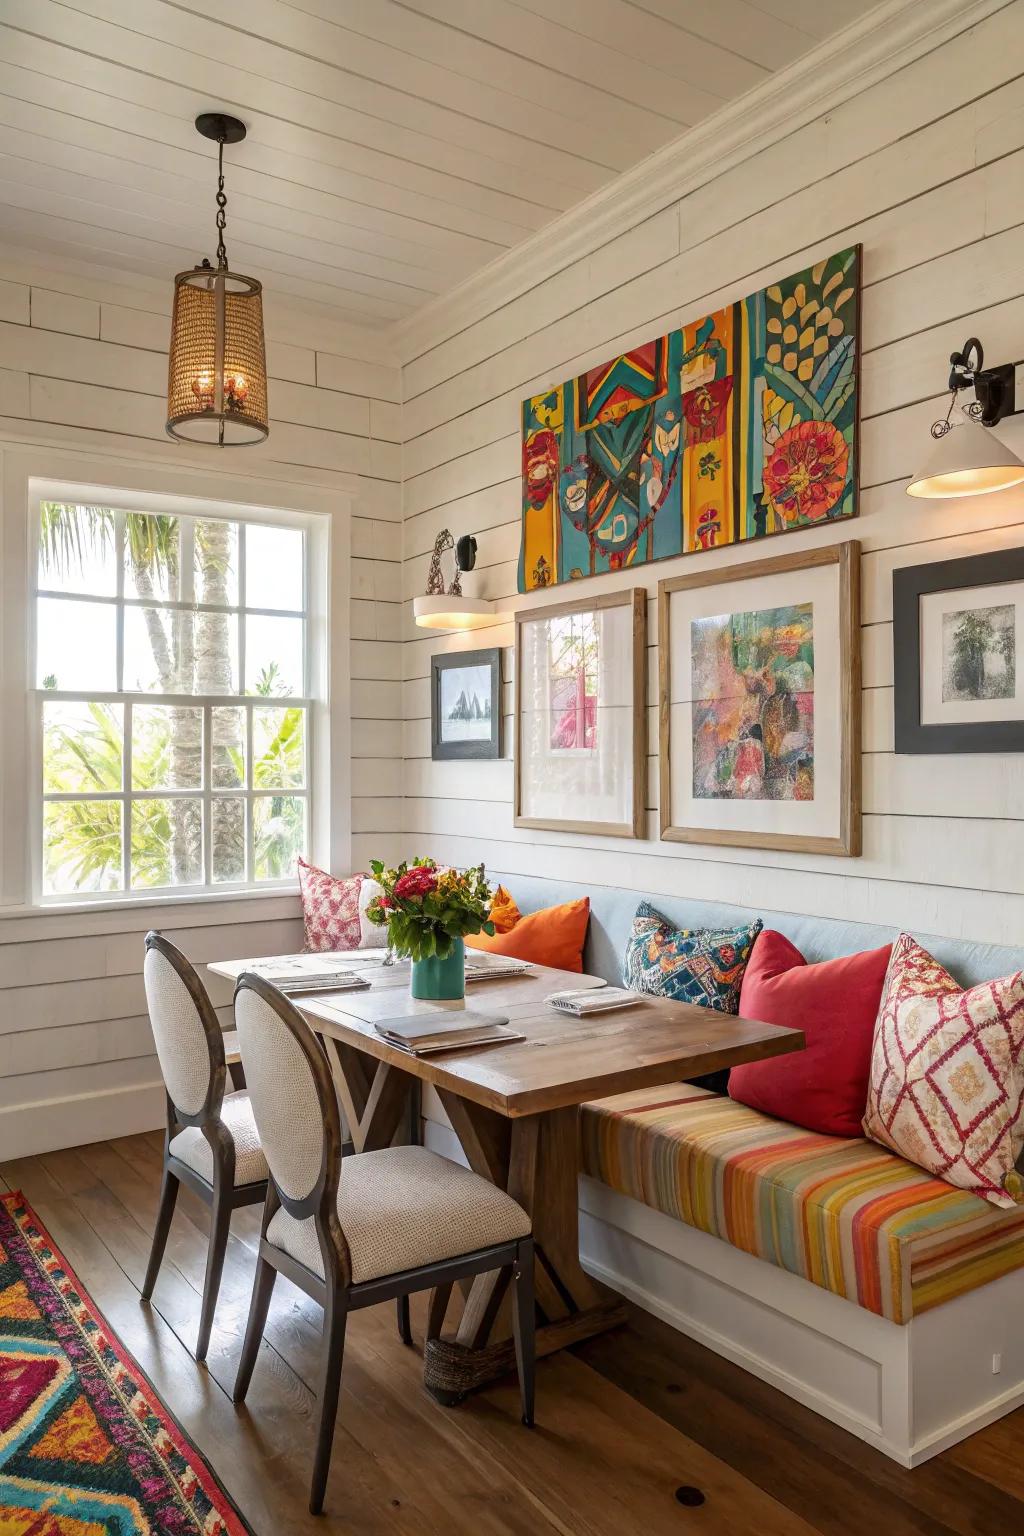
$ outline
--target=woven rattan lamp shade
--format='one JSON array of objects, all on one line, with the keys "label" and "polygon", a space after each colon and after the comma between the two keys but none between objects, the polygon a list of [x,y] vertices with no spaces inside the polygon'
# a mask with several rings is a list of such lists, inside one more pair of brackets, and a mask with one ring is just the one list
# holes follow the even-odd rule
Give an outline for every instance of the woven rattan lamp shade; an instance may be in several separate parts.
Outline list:
[{"label": "woven rattan lamp shade", "polygon": [[269,424],[261,285],[257,280],[206,265],[176,275],[169,359],[167,432],[174,438],[222,446],[254,444],[269,436]]}]

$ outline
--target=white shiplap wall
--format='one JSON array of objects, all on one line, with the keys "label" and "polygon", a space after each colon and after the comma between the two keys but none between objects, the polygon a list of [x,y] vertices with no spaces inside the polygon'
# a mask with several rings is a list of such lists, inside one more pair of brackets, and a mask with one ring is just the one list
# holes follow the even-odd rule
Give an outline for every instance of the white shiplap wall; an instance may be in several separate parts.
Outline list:
[{"label": "white shiplap wall", "polygon": [[[607,216],[607,205],[562,220],[549,254],[533,241],[518,275],[507,259],[407,325],[403,342],[406,848],[466,863],[481,857],[498,870],[668,894],[681,893],[1018,943],[1024,924],[1024,758],[1018,756],[898,757],[893,754],[891,572],[898,566],[1024,543],[1024,492],[949,503],[914,503],[904,486],[928,444],[927,425],[941,411],[948,354],[971,333],[982,336],[990,362],[1024,357],[1024,0],[990,7],[974,27],[944,8],[953,30],[888,77],[857,85],[786,139],[750,149],[595,249],[582,221]],[[538,598],[515,598],[520,498],[519,402],[524,397],[853,241],[864,245],[861,517],[831,530],[697,557],[708,568],[852,536],[863,542],[864,857],[854,860],[662,843],[657,838],[656,650],[651,646],[649,832],[646,840],[597,839],[513,828],[511,762],[448,764],[430,761],[428,674],[433,650],[512,641],[511,624],[448,641],[414,629],[410,599],[424,588],[431,541],[442,526],[480,536],[482,594],[514,607]],[[651,593],[684,562],[673,561],[583,585],[581,591],[640,583]],[[1024,455],[1024,416],[999,428],[1006,442]],[[538,279],[524,291],[520,273],[537,269]],[[679,184],[685,183],[687,147],[681,145]],[[656,636],[656,600],[650,610],[650,637]]]},{"label": "white shiplap wall", "polygon": [[[53,264],[26,251],[0,247],[0,452],[62,447],[65,462],[80,452],[83,479],[98,454],[126,465],[198,465],[244,477],[246,497],[259,505],[261,487],[284,483],[344,493],[352,510],[350,579],[352,862],[356,868],[395,837],[400,779],[400,608],[401,552],[399,374],[382,339],[309,308],[284,309],[268,296],[267,320],[272,430],[268,444],[224,459],[209,453],[198,458],[167,440],[163,428],[171,284],[129,283],[77,263]],[[161,926],[195,961],[296,950],[302,941],[297,897],[278,895],[145,910],[0,916],[0,1158],[157,1125],[164,1111],[141,981],[142,938],[148,926]],[[210,988],[227,1021],[231,987],[213,977]]]}]

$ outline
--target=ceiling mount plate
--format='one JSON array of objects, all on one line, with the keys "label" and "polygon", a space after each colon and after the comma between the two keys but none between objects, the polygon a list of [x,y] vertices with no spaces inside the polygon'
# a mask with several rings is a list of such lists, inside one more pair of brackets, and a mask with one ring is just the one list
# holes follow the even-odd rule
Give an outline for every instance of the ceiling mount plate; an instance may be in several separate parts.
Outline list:
[{"label": "ceiling mount plate", "polygon": [[238,143],[245,138],[247,131],[245,124],[235,117],[219,112],[207,112],[196,116],[195,126],[199,133],[215,142],[230,144]]}]

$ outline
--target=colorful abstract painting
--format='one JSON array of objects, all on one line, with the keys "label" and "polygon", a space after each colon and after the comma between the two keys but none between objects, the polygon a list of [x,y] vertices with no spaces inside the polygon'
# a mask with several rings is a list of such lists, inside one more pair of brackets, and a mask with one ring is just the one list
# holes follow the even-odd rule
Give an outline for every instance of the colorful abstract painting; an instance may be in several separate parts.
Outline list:
[{"label": "colorful abstract painting", "polygon": [[860,248],[853,247],[523,402],[523,518],[518,589],[524,591],[856,515]]},{"label": "colorful abstract painting", "polygon": [[811,801],[814,797],[814,657],[813,604],[804,604],[697,619],[691,622],[693,725],[693,796],[698,799]]}]

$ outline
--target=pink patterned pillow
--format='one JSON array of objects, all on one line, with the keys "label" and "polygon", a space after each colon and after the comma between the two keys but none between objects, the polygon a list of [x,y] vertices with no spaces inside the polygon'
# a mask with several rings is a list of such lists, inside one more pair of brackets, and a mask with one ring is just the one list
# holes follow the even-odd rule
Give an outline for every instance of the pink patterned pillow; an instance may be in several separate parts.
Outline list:
[{"label": "pink patterned pillow", "polygon": [[864,1134],[949,1183],[982,1195],[996,1206],[1010,1207],[1024,1200],[1024,1183],[1014,1166],[1024,1144],[1024,1060],[1024,972],[962,990],[945,969],[908,934],[902,934],[894,945],[875,1029]]},{"label": "pink patterned pillow", "polygon": [[358,874],[345,878],[335,877],[299,858],[298,871],[304,923],[304,948],[312,952],[357,949],[360,945],[361,931],[359,899],[363,876]]}]

